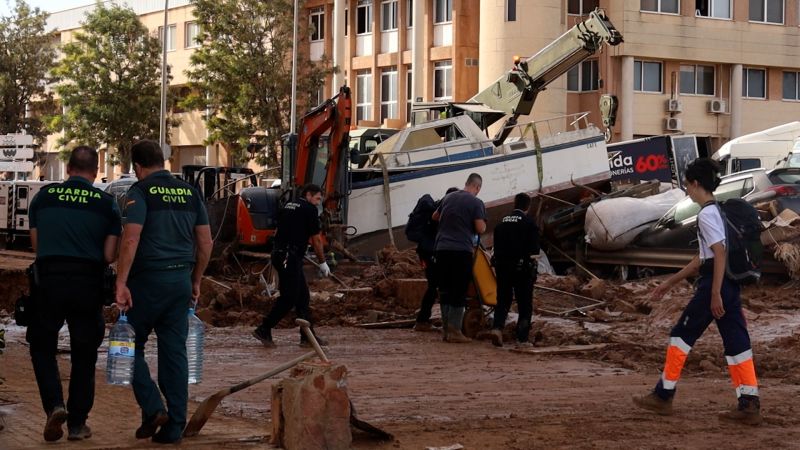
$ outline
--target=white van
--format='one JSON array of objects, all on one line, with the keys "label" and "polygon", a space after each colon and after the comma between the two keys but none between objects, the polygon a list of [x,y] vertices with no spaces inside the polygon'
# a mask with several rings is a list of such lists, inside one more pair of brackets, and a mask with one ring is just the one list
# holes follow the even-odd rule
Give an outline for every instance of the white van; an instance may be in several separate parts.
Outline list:
[{"label": "white van", "polygon": [[51,181],[0,181],[0,235],[5,235],[7,241],[15,240],[14,238],[21,235],[26,236],[30,234],[29,213],[29,209],[30,203],[34,196],[42,187],[54,183]]},{"label": "white van", "polygon": [[[762,167],[769,170],[786,164],[794,159],[791,154],[800,140],[800,122],[796,121],[765,130],[738,137],[729,141],[713,154],[712,158],[720,162],[724,175]],[[792,165],[787,167],[800,167],[800,154]]]}]

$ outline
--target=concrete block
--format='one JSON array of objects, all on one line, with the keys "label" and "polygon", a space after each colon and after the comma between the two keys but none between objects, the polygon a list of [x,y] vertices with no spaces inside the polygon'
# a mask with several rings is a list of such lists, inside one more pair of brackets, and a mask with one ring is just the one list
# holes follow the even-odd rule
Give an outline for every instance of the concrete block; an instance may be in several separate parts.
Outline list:
[{"label": "concrete block", "polygon": [[409,308],[418,308],[420,305],[428,284],[426,279],[396,279],[396,290],[395,295],[399,305]]},{"label": "concrete block", "polygon": [[306,362],[301,364],[292,371],[290,377],[273,386],[272,397],[272,417],[273,423],[272,444],[290,450],[343,450],[351,448],[352,438],[350,423],[350,403],[346,388],[346,367],[342,365]]}]

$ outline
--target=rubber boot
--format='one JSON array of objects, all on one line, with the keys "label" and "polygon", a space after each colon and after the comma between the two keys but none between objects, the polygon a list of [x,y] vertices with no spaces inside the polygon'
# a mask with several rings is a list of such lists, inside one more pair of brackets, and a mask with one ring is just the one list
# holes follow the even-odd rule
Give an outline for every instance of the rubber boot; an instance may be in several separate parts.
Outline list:
[{"label": "rubber boot", "polygon": [[442,340],[447,341],[448,336],[450,311],[451,307],[448,305],[442,304],[440,305],[441,309],[442,331]]},{"label": "rubber boot", "polygon": [[451,307],[450,310],[448,323],[450,327],[446,341],[452,343],[464,343],[471,342],[471,339],[463,335],[462,332],[463,319],[465,311],[465,307]]}]

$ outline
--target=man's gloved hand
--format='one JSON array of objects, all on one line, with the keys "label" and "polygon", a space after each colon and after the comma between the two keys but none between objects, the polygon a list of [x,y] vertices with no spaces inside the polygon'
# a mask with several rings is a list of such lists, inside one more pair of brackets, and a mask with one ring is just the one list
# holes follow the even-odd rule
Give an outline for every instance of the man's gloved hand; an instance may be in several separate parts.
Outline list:
[{"label": "man's gloved hand", "polygon": [[324,277],[328,277],[331,273],[331,271],[327,263],[328,262],[323,262],[318,266],[319,268],[320,275]]}]

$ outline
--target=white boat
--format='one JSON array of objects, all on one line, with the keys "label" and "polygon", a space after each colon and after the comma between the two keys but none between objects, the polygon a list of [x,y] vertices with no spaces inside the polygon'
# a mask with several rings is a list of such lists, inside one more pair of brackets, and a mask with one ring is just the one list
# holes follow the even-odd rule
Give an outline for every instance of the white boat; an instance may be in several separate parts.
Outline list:
[{"label": "white boat", "polygon": [[550,194],[568,190],[578,185],[591,185],[609,180],[610,172],[604,135],[598,128],[588,122],[586,113],[565,116],[513,126],[511,132],[499,146],[495,144],[466,112],[489,114],[493,112],[483,105],[449,104],[460,115],[415,125],[392,136],[370,153],[369,163],[363,168],[351,168],[347,213],[347,222],[350,229],[349,243],[355,243],[379,231],[404,226],[419,197],[427,193],[439,199],[449,187],[462,188],[469,174],[475,172],[483,177],[483,186],[478,196],[490,211],[512,202],[514,195],[521,192]]}]

